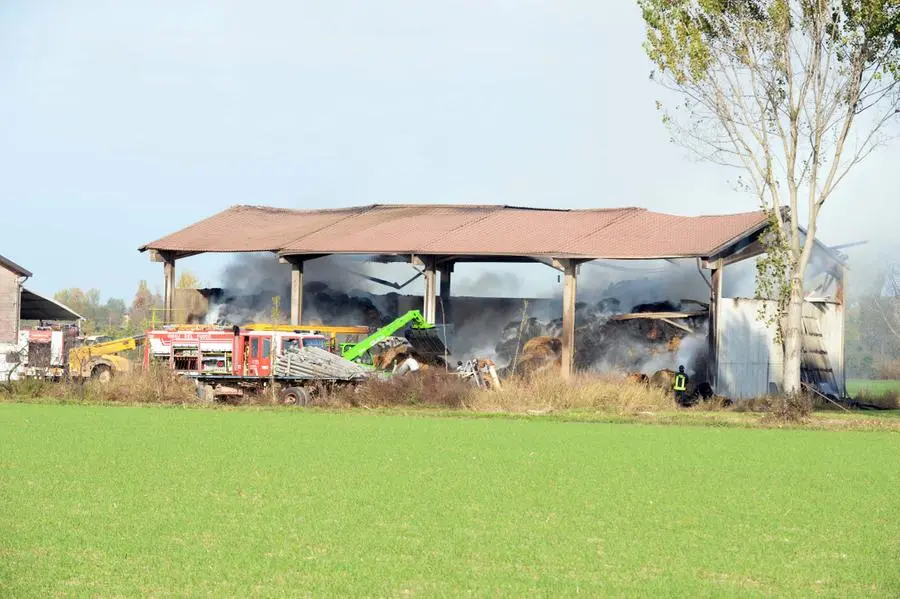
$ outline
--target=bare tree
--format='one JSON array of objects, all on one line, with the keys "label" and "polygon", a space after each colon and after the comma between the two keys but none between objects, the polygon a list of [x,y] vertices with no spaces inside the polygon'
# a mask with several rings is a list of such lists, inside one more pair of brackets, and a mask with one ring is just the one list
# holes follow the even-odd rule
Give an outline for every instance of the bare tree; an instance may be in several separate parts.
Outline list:
[{"label": "bare tree", "polygon": [[897,122],[900,63],[900,3],[896,0],[638,0],[646,26],[645,50],[657,69],[652,76],[684,100],[671,110],[657,102],[674,140],[708,161],[742,169],[741,184],[756,196],[770,218],[770,231],[763,241],[767,252],[758,264],[757,295],[776,300],[772,320],[784,345],[784,385],[788,393],[800,389],[803,289],[804,273],[811,256],[821,209],[854,166],[889,139],[889,124]]}]

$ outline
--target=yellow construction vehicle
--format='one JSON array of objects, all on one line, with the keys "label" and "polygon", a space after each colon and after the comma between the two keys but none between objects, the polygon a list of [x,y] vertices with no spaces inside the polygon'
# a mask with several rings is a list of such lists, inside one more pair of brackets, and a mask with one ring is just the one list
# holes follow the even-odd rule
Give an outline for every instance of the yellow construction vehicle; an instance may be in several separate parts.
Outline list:
[{"label": "yellow construction vehicle", "polygon": [[144,342],[145,335],[140,335],[77,347],[69,351],[68,358],[68,373],[71,378],[93,378],[103,382],[109,381],[112,376],[130,370],[131,364],[127,358],[118,354],[135,349]]}]

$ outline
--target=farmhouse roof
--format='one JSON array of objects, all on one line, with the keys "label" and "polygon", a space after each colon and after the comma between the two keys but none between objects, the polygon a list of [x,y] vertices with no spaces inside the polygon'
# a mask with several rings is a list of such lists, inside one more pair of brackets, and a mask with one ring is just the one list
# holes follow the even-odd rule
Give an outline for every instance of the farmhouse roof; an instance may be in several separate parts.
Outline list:
[{"label": "farmhouse roof", "polygon": [[0,254],[0,266],[10,271],[19,276],[28,277],[32,276],[31,272],[5,257]]}]

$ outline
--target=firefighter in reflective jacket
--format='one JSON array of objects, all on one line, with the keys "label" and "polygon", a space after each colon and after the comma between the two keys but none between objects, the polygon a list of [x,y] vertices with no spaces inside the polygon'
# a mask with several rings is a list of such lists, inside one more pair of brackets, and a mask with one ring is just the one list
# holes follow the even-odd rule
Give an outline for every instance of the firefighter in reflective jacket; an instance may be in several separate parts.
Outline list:
[{"label": "firefighter in reflective jacket", "polygon": [[679,366],[679,370],[674,379],[673,389],[677,403],[682,406],[686,405],[686,390],[688,377],[686,376],[684,366]]}]

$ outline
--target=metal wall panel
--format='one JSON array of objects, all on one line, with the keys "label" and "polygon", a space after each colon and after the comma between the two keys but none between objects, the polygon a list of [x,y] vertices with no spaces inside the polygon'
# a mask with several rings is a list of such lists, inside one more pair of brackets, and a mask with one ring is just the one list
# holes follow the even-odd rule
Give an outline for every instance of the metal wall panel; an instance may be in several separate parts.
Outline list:
[{"label": "metal wall panel", "polygon": [[718,393],[734,399],[744,399],[763,396],[768,392],[770,382],[781,385],[783,353],[781,346],[775,342],[774,331],[757,318],[761,301],[752,299],[722,298],[720,302],[717,337],[718,367]]},{"label": "metal wall panel", "polygon": [[[758,315],[762,300],[735,298],[721,298],[720,303],[719,321],[717,330],[718,376],[717,392],[733,399],[745,399],[763,396],[769,392],[770,382],[782,386],[783,349],[775,339],[775,331],[759,320]],[[804,308],[804,314],[816,318],[823,336],[822,341],[827,354],[828,362],[834,373],[840,391],[845,385],[844,361],[843,306],[834,302],[807,302]]]}]

